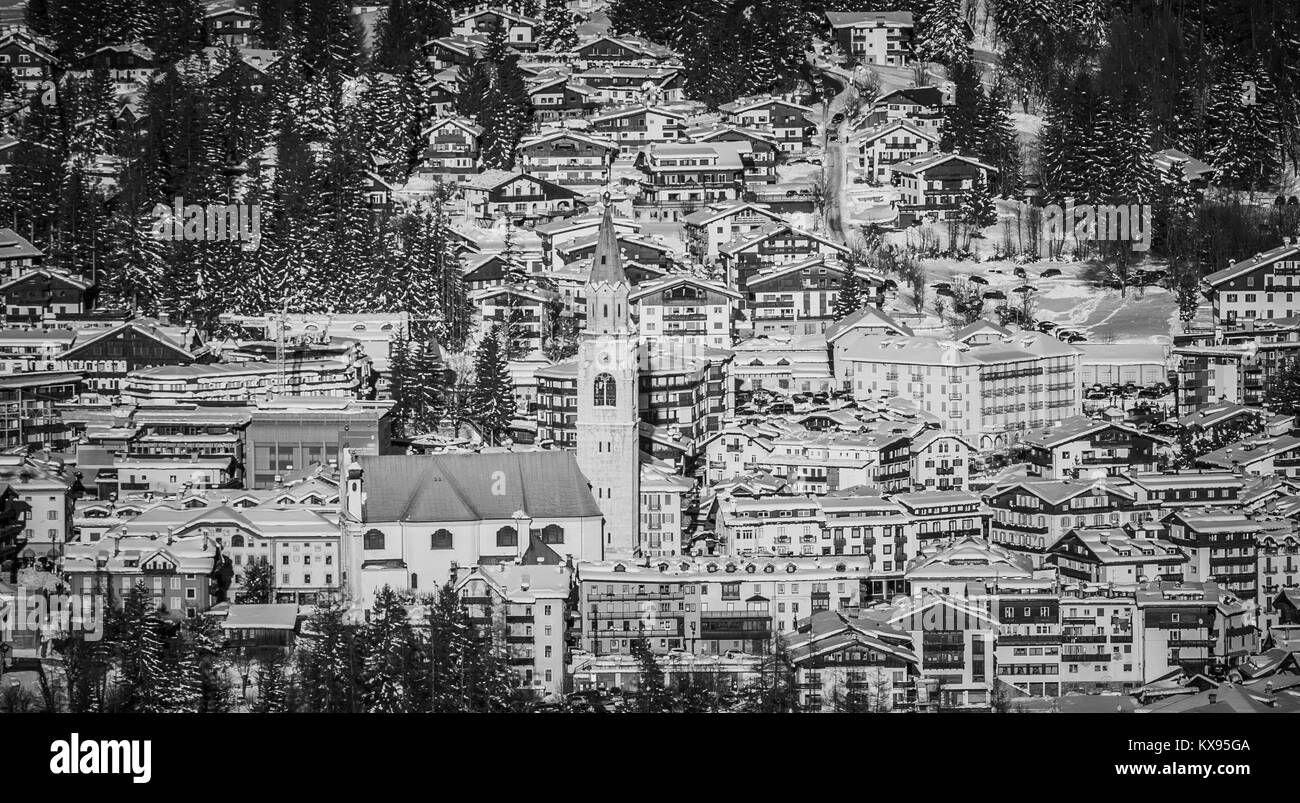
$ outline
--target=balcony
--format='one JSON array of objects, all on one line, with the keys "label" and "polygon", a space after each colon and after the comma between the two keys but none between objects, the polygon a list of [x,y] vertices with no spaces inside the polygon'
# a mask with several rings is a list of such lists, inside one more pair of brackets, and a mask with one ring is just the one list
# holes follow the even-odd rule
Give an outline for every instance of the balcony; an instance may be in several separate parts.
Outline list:
[{"label": "balcony", "polygon": [[1062,641],[1069,643],[1105,643],[1107,640],[1107,636],[1103,634],[1062,634]]},{"label": "balcony", "polygon": [[1050,645],[1060,644],[1063,639],[1061,635],[1039,634],[1032,635],[1007,635],[997,637],[997,645],[1002,646]]},{"label": "balcony", "polygon": [[1188,648],[1209,648],[1215,645],[1215,639],[1191,639],[1171,638],[1167,643],[1167,647]]},{"label": "balcony", "polygon": [[1083,663],[1110,662],[1114,657],[1108,653],[1079,653],[1077,654],[1063,654],[1061,657],[1062,662],[1070,663],[1074,662]]}]

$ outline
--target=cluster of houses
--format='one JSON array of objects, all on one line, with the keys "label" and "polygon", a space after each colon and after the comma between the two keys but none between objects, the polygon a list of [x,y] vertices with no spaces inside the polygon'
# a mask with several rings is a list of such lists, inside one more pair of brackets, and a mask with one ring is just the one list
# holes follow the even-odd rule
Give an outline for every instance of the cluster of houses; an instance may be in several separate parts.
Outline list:
[{"label": "cluster of houses", "polygon": [[[548,52],[538,44],[539,20],[489,5],[458,14],[449,35],[427,44],[437,110],[415,171],[402,183],[372,177],[377,211],[448,189],[459,206],[450,230],[482,331],[501,323],[524,348],[509,363],[518,408],[507,446],[491,445],[469,424],[402,440],[393,438],[390,351],[406,313],[224,315],[230,335],[214,338],[186,323],[99,308],[95,279],[60,270],[18,232],[0,228],[0,403],[0,599],[21,568],[44,567],[78,594],[145,586],[171,617],[221,616],[232,640],[288,643],[299,619],[324,597],[341,597],[360,619],[384,586],[419,594],[452,582],[476,620],[496,622],[521,685],[539,695],[636,685],[633,644],[644,638],[671,676],[708,674],[734,689],[752,678],[780,635],[805,710],[995,708],[1086,692],[1127,693],[1154,707],[1238,687],[1276,707],[1300,649],[1300,444],[1293,417],[1264,410],[1264,389],[1300,348],[1300,301],[1289,307],[1300,251],[1294,242],[1206,277],[1216,327],[1163,349],[1068,343],[1047,334],[979,321],[942,337],[888,306],[898,287],[859,265],[848,247],[818,224],[809,186],[781,180],[787,166],[822,158],[820,113],[806,96],[738,98],[711,113],[684,99],[680,59],[664,46],[587,27],[570,52]],[[848,173],[866,182],[899,187],[898,222],[950,215],[993,168],[969,156],[938,151],[945,91],[925,86],[889,92],[868,102],[847,140]],[[480,127],[451,113],[460,67],[475,59],[500,25],[525,74],[534,117],[511,170],[483,168]],[[913,59],[910,13],[827,13],[837,46],[856,63],[901,66]],[[1177,417],[1156,429],[1119,409],[1088,416],[1084,397],[1094,383],[1159,383],[1177,376]],[[103,47],[75,68],[108,69],[122,99],[119,123],[133,125],[139,91],[159,64],[144,47]],[[255,14],[226,3],[204,17],[214,40],[234,47],[255,78],[278,56],[259,47]],[[21,30],[0,40],[0,60],[34,89],[49,75],[52,55]],[[1175,469],[1185,432],[1208,436],[1245,427],[1251,434]],[[251,565],[270,566],[271,598],[255,605],[240,601]],[[563,317],[573,322],[577,354],[547,357]],[[859,289],[863,307],[842,315],[836,305],[849,282]]]}]

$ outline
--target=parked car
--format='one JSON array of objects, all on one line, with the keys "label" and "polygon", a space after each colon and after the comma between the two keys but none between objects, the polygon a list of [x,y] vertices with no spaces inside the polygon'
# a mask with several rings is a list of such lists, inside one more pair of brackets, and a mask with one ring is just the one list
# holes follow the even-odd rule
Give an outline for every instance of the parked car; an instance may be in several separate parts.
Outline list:
[{"label": "parked car", "polygon": [[1084,335],[1079,333],[1075,333],[1066,338],[1066,342],[1072,344],[1080,342],[1086,342],[1088,338]]},{"label": "parked car", "polygon": [[935,294],[948,297],[955,297],[955,295],[951,288],[945,287],[935,288]]},{"label": "parked car", "polygon": [[931,287],[936,290],[943,289],[951,289],[950,283],[946,282],[938,282],[932,284]]},{"label": "parked car", "polygon": [[1039,274],[1041,278],[1048,278],[1062,275],[1062,270],[1055,268],[1049,268],[1044,270]]},{"label": "parked car", "polygon": [[1005,300],[1006,296],[1004,292],[999,290],[991,290],[983,293],[983,298],[988,299],[1001,300]]},{"label": "parked car", "polygon": [[1056,323],[1051,321],[1039,321],[1037,324],[1038,331],[1045,333],[1049,333],[1058,326]]},{"label": "parked car", "polygon": [[1089,400],[1105,400],[1109,398],[1109,394],[1104,391],[1100,391],[1092,390],[1094,391],[1089,391],[1086,397]]},{"label": "parked car", "polygon": [[1016,267],[1013,272],[1014,275],[1021,278],[1027,278],[1026,270],[1022,267]]},{"label": "parked car", "polygon": [[969,276],[969,281],[976,284],[985,285],[989,284],[988,280],[982,277],[978,276]]},{"label": "parked car", "polygon": [[1030,285],[1026,284],[1014,288],[1013,292],[1019,293],[1023,294],[1024,293],[1036,292],[1036,288]]}]

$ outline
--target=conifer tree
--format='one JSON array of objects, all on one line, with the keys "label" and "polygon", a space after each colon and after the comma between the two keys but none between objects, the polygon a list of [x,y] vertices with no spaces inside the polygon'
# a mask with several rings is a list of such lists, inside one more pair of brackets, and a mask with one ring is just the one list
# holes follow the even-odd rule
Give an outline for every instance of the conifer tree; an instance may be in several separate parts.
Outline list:
[{"label": "conifer tree", "polygon": [[258,692],[256,701],[250,707],[251,713],[282,713],[288,710],[288,696],[285,660],[279,652],[275,652],[259,663],[256,675],[256,683]]},{"label": "conifer tree", "polygon": [[833,320],[839,321],[862,308],[865,302],[859,280],[854,276],[845,276],[837,296],[833,310]]},{"label": "conifer tree", "polygon": [[573,49],[578,43],[573,14],[568,9],[566,0],[544,0],[541,18],[541,25],[538,38],[542,48],[549,51],[566,52]]},{"label": "conifer tree", "polygon": [[359,639],[364,658],[362,683],[365,689],[365,707],[368,712],[387,713],[400,713],[412,711],[416,696],[412,687],[410,672],[414,656],[420,654],[410,626],[408,610],[391,587],[385,586],[376,593],[369,622],[362,628]]},{"label": "conifer tree", "polygon": [[491,443],[499,443],[515,413],[514,384],[506,364],[506,356],[502,347],[503,334],[500,325],[494,325],[479,344],[475,356],[475,382],[472,392],[472,409],[471,416]]},{"label": "conifer tree", "polygon": [[961,208],[961,214],[963,222],[978,229],[994,225],[997,221],[996,209],[990,197],[982,172],[973,179],[971,189],[964,199]]},{"label": "conifer tree", "polygon": [[125,598],[121,619],[121,630],[117,637],[119,693],[123,710],[136,713],[167,713],[169,702],[167,685],[175,679],[169,672],[164,653],[163,625],[155,607],[152,594],[141,581],[134,586]]}]

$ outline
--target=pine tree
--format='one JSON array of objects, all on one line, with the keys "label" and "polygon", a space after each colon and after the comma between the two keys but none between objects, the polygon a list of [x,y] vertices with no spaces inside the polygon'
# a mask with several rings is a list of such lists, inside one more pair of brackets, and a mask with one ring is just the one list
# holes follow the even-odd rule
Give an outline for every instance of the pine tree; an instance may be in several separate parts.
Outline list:
[{"label": "pine tree", "polygon": [[300,649],[296,655],[297,670],[302,692],[302,703],[308,712],[327,713],[360,712],[363,702],[362,675],[358,650],[356,626],[344,621],[344,609],[331,599],[327,599],[318,605],[305,626],[312,635],[309,645]]},{"label": "pine tree", "polygon": [[676,696],[667,688],[665,675],[658,663],[653,652],[644,638],[637,638],[631,642],[631,654],[638,663],[639,672],[638,676],[637,709],[639,713],[672,713]]},{"label": "pine tree", "polygon": [[968,154],[975,153],[981,136],[981,105],[985,102],[977,69],[972,59],[964,58],[954,62],[950,72],[954,85],[954,103],[943,108],[944,122],[939,145],[941,151]]},{"label": "pine tree", "polygon": [[1014,195],[1020,192],[1022,181],[1021,157],[1018,136],[1010,114],[1010,103],[1008,91],[1003,77],[999,75],[986,95],[982,96],[977,111],[977,137],[975,145],[975,151],[997,169],[995,189],[999,194]]},{"label": "pine tree", "polygon": [[859,280],[854,276],[845,276],[837,296],[833,310],[833,320],[839,321],[862,308],[865,302]]},{"label": "pine tree", "polygon": [[541,47],[546,50],[558,52],[568,52],[576,46],[578,41],[572,13],[568,9],[566,0],[545,0],[542,12],[540,29],[538,39]]},{"label": "pine tree", "polygon": [[996,224],[997,220],[996,209],[989,194],[987,185],[982,172],[972,181],[972,187],[964,199],[961,208],[962,222],[979,229]]},{"label": "pine tree", "polygon": [[962,0],[930,0],[918,23],[918,52],[924,60],[950,65],[968,59],[969,49],[964,28],[964,18],[961,13]]},{"label": "pine tree", "polygon": [[502,348],[502,333],[500,325],[494,325],[480,343],[475,354],[475,382],[472,392],[472,418],[489,441],[494,444],[500,441],[515,413],[514,384],[507,367],[505,355]]},{"label": "pine tree", "polygon": [[413,680],[410,674],[413,656],[417,653],[416,642],[411,630],[408,610],[390,587],[385,585],[375,596],[369,622],[362,628],[359,638],[360,648],[364,656],[362,683],[365,689],[365,707],[368,712],[389,713],[401,713],[414,710]]},{"label": "pine tree", "polygon": [[274,567],[264,558],[254,560],[250,558],[249,562],[245,563],[239,578],[239,592],[236,599],[237,604],[269,604],[273,601],[274,593]]},{"label": "pine tree", "polygon": [[142,582],[137,582],[125,598],[121,621],[121,631],[117,639],[119,692],[124,710],[136,713],[164,713],[168,711],[168,694],[167,685],[176,679],[169,670],[164,654],[163,624],[157,613],[152,594]]},{"label": "pine tree", "polygon": [[376,69],[401,75],[410,71],[428,42],[448,34],[451,29],[451,18],[445,3],[438,0],[390,0],[382,19],[377,26],[375,47],[372,62]]},{"label": "pine tree", "polygon": [[251,713],[282,713],[288,710],[288,694],[285,659],[277,650],[260,662],[256,673],[257,699],[250,707]]}]

